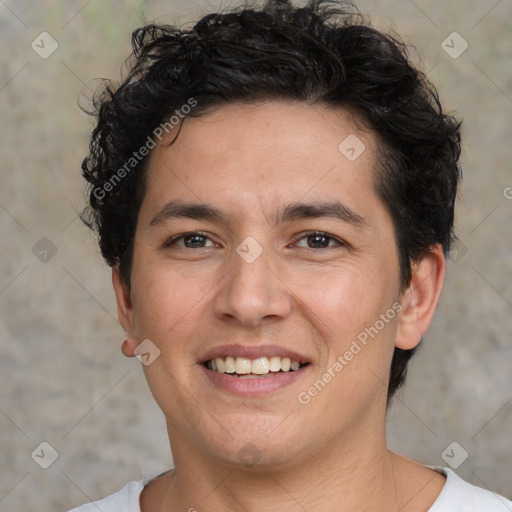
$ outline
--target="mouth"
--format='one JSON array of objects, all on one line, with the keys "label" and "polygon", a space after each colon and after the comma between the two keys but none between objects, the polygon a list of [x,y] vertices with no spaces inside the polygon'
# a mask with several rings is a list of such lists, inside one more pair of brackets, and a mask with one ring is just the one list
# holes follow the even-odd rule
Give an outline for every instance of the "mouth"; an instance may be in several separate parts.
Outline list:
[{"label": "mouth", "polygon": [[245,397],[250,396],[267,395],[280,390],[295,383],[308,373],[312,362],[303,355],[281,346],[263,344],[250,346],[238,344],[230,344],[216,347],[204,354],[198,363],[208,381],[219,389]]},{"label": "mouth", "polygon": [[208,360],[203,363],[206,368],[214,372],[225,374],[234,378],[249,379],[270,377],[279,374],[293,372],[297,371],[310,363],[306,362],[302,363],[298,360],[287,357],[273,356],[269,357],[263,356],[252,359],[244,357],[225,356],[223,357],[216,357]]}]

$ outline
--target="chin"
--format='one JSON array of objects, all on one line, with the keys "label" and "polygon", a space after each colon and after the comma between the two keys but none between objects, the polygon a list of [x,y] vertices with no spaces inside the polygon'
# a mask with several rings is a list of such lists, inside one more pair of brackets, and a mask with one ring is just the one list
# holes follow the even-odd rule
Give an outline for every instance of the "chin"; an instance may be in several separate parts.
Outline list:
[{"label": "chin", "polygon": [[[298,432],[288,425],[282,429],[273,425],[273,429],[265,428],[260,425],[249,425],[239,422],[237,428],[223,433],[220,439],[210,438],[207,444],[207,449],[210,454],[227,465],[236,468],[254,472],[294,466],[300,457],[301,447],[304,442],[304,435],[293,435]],[[283,423],[283,417],[279,421]]]}]

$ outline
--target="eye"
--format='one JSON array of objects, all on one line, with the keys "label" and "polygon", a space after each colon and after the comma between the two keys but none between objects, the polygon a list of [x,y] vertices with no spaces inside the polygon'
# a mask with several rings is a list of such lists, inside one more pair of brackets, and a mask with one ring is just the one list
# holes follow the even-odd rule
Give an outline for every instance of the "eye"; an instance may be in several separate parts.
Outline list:
[{"label": "eye", "polygon": [[[173,245],[177,245],[182,247],[194,249],[194,248],[213,247],[217,245],[208,238],[204,233],[200,232],[190,232],[186,233],[172,237],[165,242],[165,248]],[[207,241],[211,241],[211,245],[207,245]],[[183,243],[176,243],[180,241]]]},{"label": "eye", "polygon": [[[307,233],[299,239],[299,241],[306,240],[306,248],[315,249],[321,249],[338,246],[343,246],[347,244],[338,239],[331,236],[326,233],[322,232],[315,232],[317,231]],[[335,244],[331,244],[332,241]],[[304,247],[304,245],[301,246]]]}]

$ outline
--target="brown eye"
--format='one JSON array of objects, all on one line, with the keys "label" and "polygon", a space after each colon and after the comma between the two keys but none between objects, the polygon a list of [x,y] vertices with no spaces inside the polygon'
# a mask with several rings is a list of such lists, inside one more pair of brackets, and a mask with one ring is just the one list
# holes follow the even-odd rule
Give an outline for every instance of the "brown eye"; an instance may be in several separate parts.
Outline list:
[{"label": "brown eye", "polygon": [[[308,233],[299,239],[299,242],[305,240],[306,242],[306,248],[315,249],[322,249],[330,247],[334,247],[337,245],[344,245],[342,242],[327,234],[322,232],[311,232],[313,233]],[[331,243],[334,242],[334,244]],[[301,246],[304,247],[304,245]]]},{"label": "brown eye", "polygon": [[[211,247],[216,245],[205,235],[199,232],[192,232],[179,235],[170,239],[165,243],[166,247],[174,245],[177,245],[182,247],[195,249],[196,248]],[[207,241],[211,241],[211,245],[207,245]]]},{"label": "brown eye", "polygon": [[308,237],[307,236],[308,244],[314,248],[324,248],[329,246],[330,239],[327,237],[323,235],[313,235]]}]

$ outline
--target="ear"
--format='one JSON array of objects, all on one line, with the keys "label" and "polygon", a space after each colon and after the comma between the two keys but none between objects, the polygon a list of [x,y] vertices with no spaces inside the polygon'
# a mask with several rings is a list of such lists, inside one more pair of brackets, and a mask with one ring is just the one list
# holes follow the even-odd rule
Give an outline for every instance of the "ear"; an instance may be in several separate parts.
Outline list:
[{"label": "ear", "polygon": [[416,347],[429,327],[438,303],[445,275],[446,263],[441,244],[437,244],[420,261],[413,265],[413,274],[409,286],[401,298],[402,310],[399,317],[395,346],[404,350],[409,350]]},{"label": "ear", "polygon": [[119,322],[127,334],[122,343],[122,347],[121,348],[124,355],[128,357],[134,357],[135,353],[134,352],[138,345],[138,341],[135,335],[134,313],[130,289],[124,282],[119,271],[119,264],[112,268],[112,281],[116,297],[118,316]]}]

